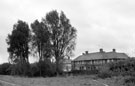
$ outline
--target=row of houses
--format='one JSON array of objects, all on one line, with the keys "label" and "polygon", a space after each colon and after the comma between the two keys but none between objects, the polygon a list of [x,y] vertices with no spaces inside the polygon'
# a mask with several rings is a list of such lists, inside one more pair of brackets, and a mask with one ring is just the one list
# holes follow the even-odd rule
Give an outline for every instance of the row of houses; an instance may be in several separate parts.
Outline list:
[{"label": "row of houses", "polygon": [[117,52],[115,49],[111,49],[113,50],[109,52],[105,52],[103,49],[99,49],[99,52],[96,52],[90,53],[87,51],[73,60],[71,61],[70,59],[66,59],[64,62],[63,71],[67,72],[73,70],[93,70],[97,69],[97,70],[105,64],[112,62],[116,62],[122,60],[128,59],[130,57],[126,54],[121,52]]}]

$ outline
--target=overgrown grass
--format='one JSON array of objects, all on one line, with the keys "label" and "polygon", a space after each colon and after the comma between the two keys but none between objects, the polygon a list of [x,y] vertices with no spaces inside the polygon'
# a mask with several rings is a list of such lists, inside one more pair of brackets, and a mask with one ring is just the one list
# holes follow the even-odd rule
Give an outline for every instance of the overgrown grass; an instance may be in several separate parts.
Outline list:
[{"label": "overgrown grass", "polygon": [[123,79],[122,80],[123,85],[126,86],[135,86],[135,59],[131,58],[133,59],[128,59],[126,60],[113,63],[111,63],[102,67],[97,75],[97,77],[104,79],[107,78],[122,76]]},{"label": "overgrown grass", "polygon": [[130,77],[126,77],[124,80],[124,81],[123,85],[126,86],[135,86],[135,77],[129,76]]}]

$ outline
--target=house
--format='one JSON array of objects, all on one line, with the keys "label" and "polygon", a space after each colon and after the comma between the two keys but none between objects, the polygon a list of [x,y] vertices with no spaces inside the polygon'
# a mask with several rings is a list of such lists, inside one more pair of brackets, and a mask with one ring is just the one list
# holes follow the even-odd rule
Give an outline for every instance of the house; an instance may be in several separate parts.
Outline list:
[{"label": "house", "polygon": [[62,70],[65,72],[70,72],[72,68],[70,67],[72,67],[71,64],[71,60],[72,59],[67,58],[63,59],[63,66]]},{"label": "house", "polygon": [[87,51],[81,55],[77,57],[77,58],[72,61],[72,70],[93,70],[97,69],[97,70],[102,66],[105,64],[112,62],[114,62],[127,59],[128,58],[130,57],[124,53],[118,52],[117,53],[115,49],[114,49],[110,52],[106,52],[102,50],[104,49],[100,49],[99,52],[90,53]]}]

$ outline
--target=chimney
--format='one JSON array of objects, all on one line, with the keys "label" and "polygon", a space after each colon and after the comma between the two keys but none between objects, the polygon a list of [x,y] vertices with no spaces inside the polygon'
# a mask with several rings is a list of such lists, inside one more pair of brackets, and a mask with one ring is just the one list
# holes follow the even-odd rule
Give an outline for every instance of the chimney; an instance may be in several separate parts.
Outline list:
[{"label": "chimney", "polygon": [[104,52],[102,48],[100,48],[99,52],[100,50],[100,53],[103,53]]},{"label": "chimney", "polygon": [[112,49],[113,52],[116,52],[116,49]]},{"label": "chimney", "polygon": [[88,51],[85,51],[85,54],[88,54]]}]

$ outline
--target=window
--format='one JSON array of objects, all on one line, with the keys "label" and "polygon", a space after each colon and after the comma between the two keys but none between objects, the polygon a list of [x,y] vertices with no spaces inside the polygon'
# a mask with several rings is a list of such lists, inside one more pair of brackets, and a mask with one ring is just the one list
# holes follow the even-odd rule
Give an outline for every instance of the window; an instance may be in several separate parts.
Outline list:
[{"label": "window", "polygon": [[108,59],[107,62],[108,64],[110,61],[110,59]]},{"label": "window", "polygon": [[89,64],[92,64],[92,61],[89,61]]},{"label": "window", "polygon": [[86,67],[83,67],[83,70],[86,70]]},{"label": "window", "polygon": [[83,70],[85,68],[82,66],[81,65],[80,70]]},{"label": "window", "polygon": [[92,59],[92,64],[94,64],[94,61]]},{"label": "window", "polygon": [[84,64],[84,61],[82,61],[82,64]]}]

